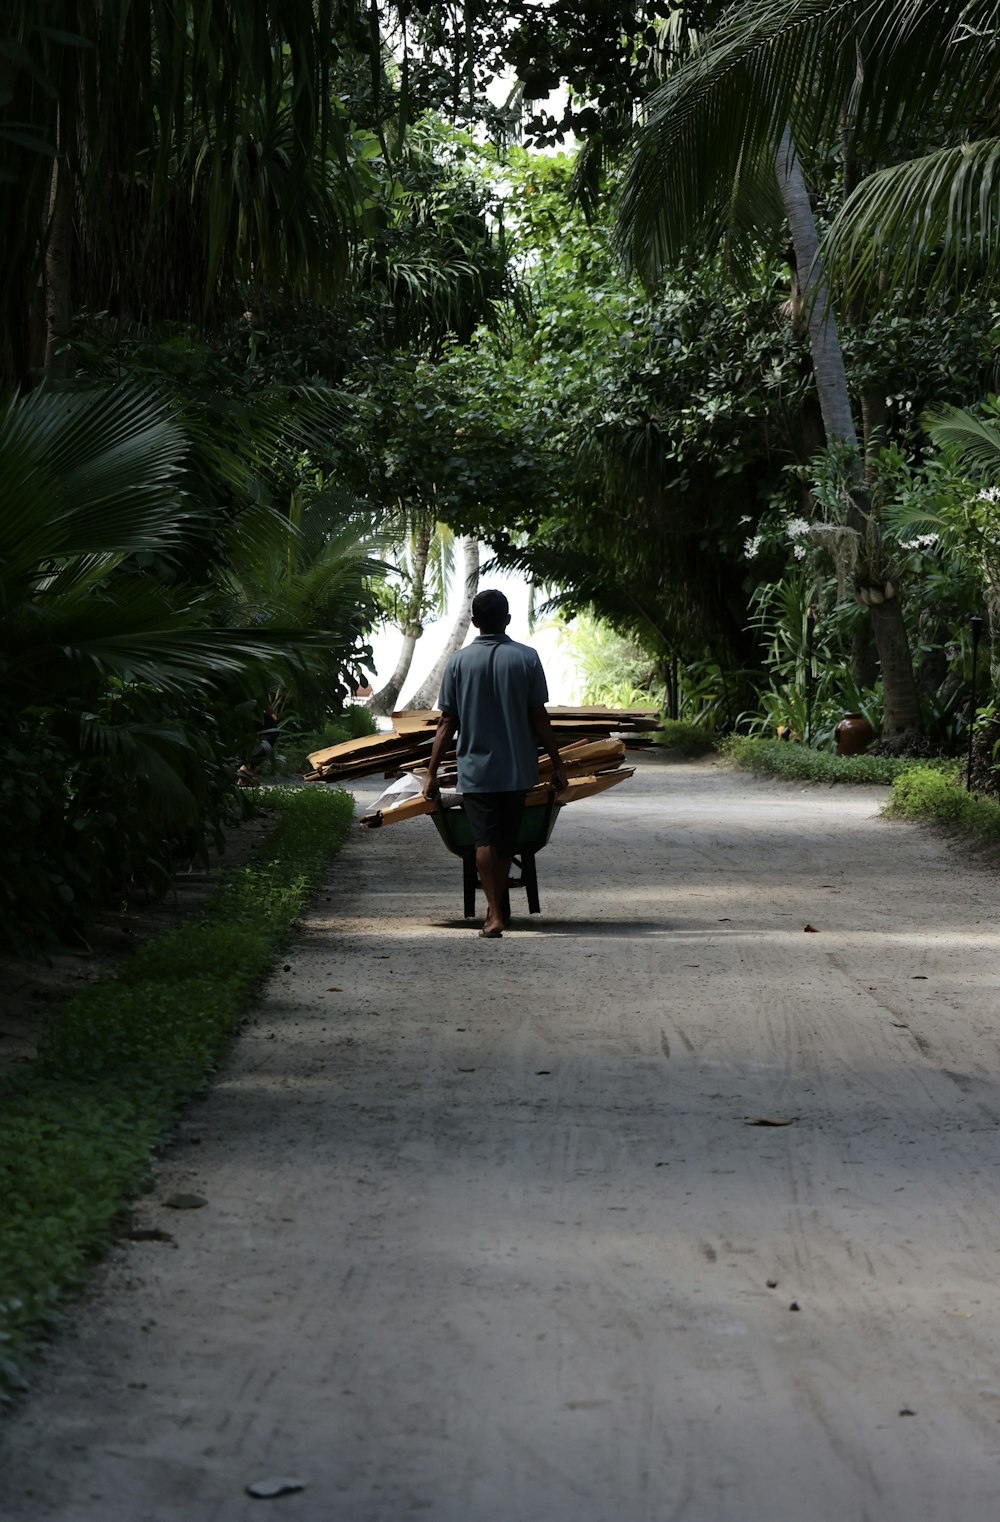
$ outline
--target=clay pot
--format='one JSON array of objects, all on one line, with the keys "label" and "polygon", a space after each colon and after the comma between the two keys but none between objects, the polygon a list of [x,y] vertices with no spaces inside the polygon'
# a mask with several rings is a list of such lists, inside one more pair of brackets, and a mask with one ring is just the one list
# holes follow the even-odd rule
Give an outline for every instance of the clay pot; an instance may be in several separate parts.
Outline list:
[{"label": "clay pot", "polygon": [[837,755],[848,756],[863,754],[874,737],[874,730],[868,720],[858,713],[846,713],[835,729]]}]

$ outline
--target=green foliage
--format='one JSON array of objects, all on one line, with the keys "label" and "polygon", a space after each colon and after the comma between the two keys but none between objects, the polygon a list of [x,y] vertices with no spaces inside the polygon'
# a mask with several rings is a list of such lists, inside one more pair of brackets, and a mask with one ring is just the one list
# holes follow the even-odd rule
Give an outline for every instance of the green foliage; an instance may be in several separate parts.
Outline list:
[{"label": "green foliage", "polygon": [[708,753],[716,748],[717,741],[713,732],[700,725],[680,720],[668,720],[663,721],[655,736],[662,744],[671,749],[677,750],[686,757],[697,757]]},{"label": "green foliage", "polygon": [[692,723],[710,733],[732,726],[737,717],[741,695],[751,690],[749,685],[753,672],[730,669],[710,657],[689,662],[678,669],[678,714],[680,719]]},{"label": "green foliage", "polygon": [[[410,522],[423,512],[461,532],[502,533],[551,486],[552,450],[542,419],[520,409],[521,375],[502,361],[500,350],[491,335],[481,334],[468,346],[449,345],[433,362],[418,352],[405,351],[389,359],[371,357],[350,375],[347,386],[365,402],[365,415],[359,415],[354,433],[368,472],[368,489],[388,512],[395,508]],[[368,411],[378,422],[373,429]]]},{"label": "green foliage", "polygon": [[179,1108],[203,1088],[238,1028],[249,995],[265,973],[353,821],[353,798],[338,788],[270,792],[280,811],[279,824],[260,859],[227,875],[200,922],[179,927],[143,947],[117,978],[105,978],[68,1003],[43,1035],[35,1063],[0,1081],[0,1400],[23,1385],[23,1364],[57,1315],[60,1300],[83,1284],[89,1263],[111,1240],[125,1205],[150,1182],[153,1155]]},{"label": "green foliage", "polygon": [[1000,803],[968,792],[956,779],[953,766],[950,774],[922,763],[907,768],[893,783],[892,794],[885,811],[892,816],[923,820],[986,842],[995,843],[1000,840]]},{"label": "green foliage", "polygon": [[[333,61],[349,50],[364,55],[369,48],[350,11],[325,3],[245,4],[206,11],[190,4],[136,9],[124,0],[57,11],[42,0],[27,0],[11,18],[13,37],[6,47],[0,122],[0,224],[6,229],[3,268],[4,318],[0,370],[22,382],[30,371],[30,302],[45,265],[52,159],[59,155],[59,194],[76,226],[75,262],[87,284],[76,306],[119,303],[146,320],[185,316],[203,321],[217,304],[231,311],[245,288],[268,286],[321,295],[337,287],[346,267],[349,233],[371,180],[364,142],[347,122],[331,76]],[[91,166],[102,163],[107,182],[99,188]]]},{"label": "green foliage", "polygon": [[369,708],[364,704],[352,704],[337,719],[329,721],[321,730],[306,731],[291,727],[283,731],[278,745],[285,758],[285,769],[292,775],[302,775],[309,770],[308,756],[316,751],[336,745],[348,740],[369,735],[375,732],[376,724]]},{"label": "green foliage", "polygon": [[[276,689],[312,700],[314,722],[324,720],[339,693],[353,690],[374,564],[361,540],[371,521],[316,489],[294,518],[265,506],[226,513],[198,491],[202,475],[177,405],[163,392],[101,385],[66,393],[41,390],[9,401],[0,416],[0,941],[21,955],[81,933],[88,913],[138,888],[163,894],[178,863],[206,855],[210,841],[246,806],[234,787],[236,763],[254,737],[260,705]],[[216,458],[216,485],[250,491],[260,441],[241,459],[235,443]]]},{"label": "green foliage", "polygon": [[608,624],[585,614],[580,614],[568,625],[562,625],[560,642],[575,667],[581,702],[587,704],[599,703],[614,707],[657,706],[657,700],[652,691],[654,676],[650,655],[634,642],[621,636]]},{"label": "green foliage", "polygon": [[954,771],[954,762],[931,763],[904,758],[864,755],[844,757],[825,751],[817,751],[795,743],[739,735],[726,737],[720,744],[720,749],[736,765],[761,775],[804,781],[869,785],[887,785],[916,765],[941,775]]},{"label": "green foliage", "polygon": [[751,626],[760,638],[765,679],[757,687],[754,709],[741,715],[738,723],[751,734],[774,735],[779,726],[788,725],[796,738],[821,748],[831,744],[835,727],[846,711],[863,713],[878,734],[881,720],[881,702],[879,690],[858,688],[849,667],[851,627],[860,621],[863,611],[853,603],[836,604],[836,584],[797,562],[783,579],[760,585],[753,593]]}]

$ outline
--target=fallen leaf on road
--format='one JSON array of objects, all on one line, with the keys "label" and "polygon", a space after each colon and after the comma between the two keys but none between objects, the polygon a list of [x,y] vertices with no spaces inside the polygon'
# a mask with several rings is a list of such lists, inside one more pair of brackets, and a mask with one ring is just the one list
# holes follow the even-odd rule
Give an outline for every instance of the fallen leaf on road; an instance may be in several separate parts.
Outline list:
[{"label": "fallen leaf on road", "polygon": [[765,1117],[746,1118],[744,1124],[753,1126],[776,1127],[783,1127],[791,1125],[797,1121],[798,1117],[794,1116],[783,1117],[779,1116],[763,1116]]},{"label": "fallen leaf on road", "polygon": [[339,992],[344,990],[340,987],[336,986],[328,987],[326,991],[335,992]]},{"label": "fallen leaf on road", "polygon": [[774,1279],[768,1279],[766,1282],[766,1287],[773,1289],[778,1287],[778,1281]]},{"label": "fallen leaf on road", "polygon": [[800,1306],[797,1301],[792,1301],[789,1306],[789,1311],[794,1312],[800,1312]]},{"label": "fallen leaf on road", "polygon": [[912,975],[912,980],[928,980],[926,975]]},{"label": "fallen leaf on road", "polygon": [[551,1070],[536,1070],[536,1076],[551,1076]]},{"label": "fallen leaf on road", "polygon": [[810,923],[806,923],[803,928],[804,932],[811,933],[819,933],[818,929]]},{"label": "fallen leaf on road", "polygon": [[163,1203],[166,1208],[184,1210],[201,1208],[207,1205],[206,1199],[196,1194],[184,1193],[175,1193],[166,1198]]},{"label": "fallen leaf on road", "polygon": [[473,1067],[458,1067],[457,1071],[464,1073],[472,1073],[477,1070]]},{"label": "fallen leaf on road", "polygon": [[288,1478],[271,1478],[255,1482],[246,1486],[246,1493],[253,1498],[262,1498],[269,1499],[302,1491],[305,1487],[303,1483],[296,1479]]},{"label": "fallen leaf on road", "polygon": [[905,1407],[900,1409],[899,1414],[900,1417],[913,1416],[916,1414],[913,1410],[907,1407]]}]

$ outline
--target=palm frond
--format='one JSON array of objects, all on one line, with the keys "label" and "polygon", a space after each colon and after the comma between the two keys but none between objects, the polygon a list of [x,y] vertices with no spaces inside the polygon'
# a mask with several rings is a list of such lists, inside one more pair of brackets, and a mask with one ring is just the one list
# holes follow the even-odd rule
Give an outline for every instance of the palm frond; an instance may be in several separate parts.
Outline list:
[{"label": "palm frond", "polygon": [[180,542],[189,524],[182,488],[185,439],[172,404],[163,397],[125,387],[68,393],[35,392],[8,400],[0,415],[0,581],[42,561],[69,555],[165,549]]},{"label": "palm frond", "polygon": [[[840,139],[842,116],[848,104],[857,140],[870,155],[884,148],[902,128],[917,126],[925,132],[929,118],[940,116],[944,96],[951,121],[971,120],[987,101],[995,106],[1000,90],[1000,57],[989,0],[787,0],[744,0],[729,21],[707,36],[704,48],[651,95],[624,181],[619,212],[618,247],[628,262],[650,280],[695,238],[719,223],[720,209],[735,204],[740,180],[774,156],[787,126],[795,143],[808,143],[818,151]],[[928,58],[942,59],[948,87],[942,91],[942,69],[926,67]]]},{"label": "palm frond", "polygon": [[924,425],[934,443],[950,451],[963,467],[978,474],[987,474],[1000,479],[1000,418],[984,419],[967,410],[954,407],[941,407],[925,414]]},{"label": "palm frond", "polygon": [[199,801],[184,780],[184,773],[193,756],[190,739],[182,729],[135,722],[111,722],[92,714],[84,714],[79,723],[80,757],[97,756],[110,762],[119,774],[142,787],[146,812],[153,821],[174,827],[197,824],[201,814]]},{"label": "palm frond", "polygon": [[1000,136],[941,149],[880,171],[867,178],[847,200],[826,235],[823,255],[832,274],[845,284],[850,295],[878,300],[880,293],[902,291],[931,298],[942,289],[960,289],[995,278],[1000,268]]}]

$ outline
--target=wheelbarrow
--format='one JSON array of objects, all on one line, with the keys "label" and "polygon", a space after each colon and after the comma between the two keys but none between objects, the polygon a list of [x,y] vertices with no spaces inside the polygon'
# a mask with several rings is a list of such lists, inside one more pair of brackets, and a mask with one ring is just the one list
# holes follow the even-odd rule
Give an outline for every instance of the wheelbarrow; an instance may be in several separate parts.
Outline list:
[{"label": "wheelbarrow", "polygon": [[[510,919],[510,888],[525,889],[528,909],[532,915],[540,912],[535,856],[549,842],[559,810],[556,790],[552,788],[550,798],[543,804],[525,808],[518,836],[516,851],[513,862],[520,872],[520,878],[510,880],[504,895],[503,909],[505,921]],[[477,888],[481,886],[476,864],[476,850],[471,827],[461,805],[441,806],[430,817],[447,849],[454,855],[461,857],[463,864],[464,918],[474,918],[476,914],[475,898]]]}]

